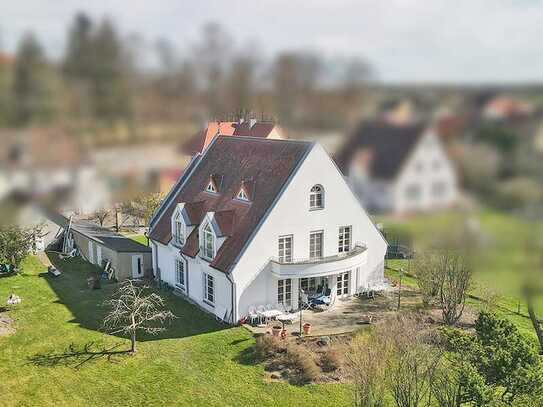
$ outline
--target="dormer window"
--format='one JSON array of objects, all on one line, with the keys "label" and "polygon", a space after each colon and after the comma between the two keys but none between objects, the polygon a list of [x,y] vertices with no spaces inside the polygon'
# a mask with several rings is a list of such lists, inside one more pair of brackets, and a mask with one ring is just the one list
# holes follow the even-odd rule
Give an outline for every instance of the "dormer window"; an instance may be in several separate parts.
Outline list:
[{"label": "dormer window", "polygon": [[212,174],[209,176],[209,180],[206,186],[205,191],[211,193],[218,193],[221,189],[223,176],[219,174]]},{"label": "dormer window", "polygon": [[243,188],[242,187],[237,195],[237,199],[244,201],[249,201],[249,198],[247,194]]},{"label": "dormer window", "polygon": [[324,209],[324,190],[322,186],[320,185],[316,185],[311,188],[310,193],[310,210]]},{"label": "dormer window", "polygon": [[217,191],[215,186],[211,180],[206,187],[206,192],[216,193]]},{"label": "dormer window", "polygon": [[201,252],[201,256],[207,259],[212,260],[215,254],[215,236],[212,228],[210,223],[208,222],[204,227],[202,231],[201,247],[200,248]]},{"label": "dormer window", "polygon": [[186,239],[186,231],[185,220],[183,216],[184,207],[185,203],[179,203],[172,216],[171,221],[171,232],[172,236],[173,244],[177,246],[184,246]]},{"label": "dormer window", "polygon": [[182,217],[181,212],[178,212],[174,220],[174,239],[176,244],[181,246],[185,244],[185,226]]}]

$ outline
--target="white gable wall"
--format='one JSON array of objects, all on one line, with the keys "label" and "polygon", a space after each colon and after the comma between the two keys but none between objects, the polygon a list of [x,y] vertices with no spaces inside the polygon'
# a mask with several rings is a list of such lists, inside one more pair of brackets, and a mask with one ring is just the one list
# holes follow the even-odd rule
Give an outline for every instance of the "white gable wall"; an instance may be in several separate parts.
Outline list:
[{"label": "white gable wall", "polygon": [[[224,273],[209,266],[209,263],[198,255],[194,258],[185,255],[181,255],[180,249],[171,244],[165,245],[158,242],[153,242],[153,250],[156,254],[154,269],[155,275],[157,274],[156,267],[160,268],[160,276],[162,281],[173,287],[176,287],[175,262],[178,259],[185,261],[185,290],[183,293],[202,308],[222,319],[225,312],[230,312],[231,306],[231,284]],[[215,302],[213,306],[204,301],[203,272],[213,276],[215,284]]]},{"label": "white gable wall", "polygon": [[[405,212],[431,210],[450,206],[455,203],[458,198],[457,180],[454,168],[438,136],[431,129],[426,131],[404,164],[402,169],[393,186],[394,192],[393,208],[395,212]],[[408,190],[416,185],[420,192],[419,196],[415,198],[409,196]],[[443,190],[438,194],[435,190],[439,184]]]},{"label": "white gable wall", "polygon": [[[352,226],[352,245],[359,242],[368,245],[367,264],[361,272],[365,275],[358,278],[361,285],[372,275],[376,275],[376,279],[382,277],[384,257],[386,250],[386,243],[371,221],[346,183],[340,172],[323,148],[317,144],[312,149],[270,213],[261,226],[258,232],[234,267],[232,273],[236,286],[236,296],[238,303],[237,317],[245,315],[250,305],[270,303],[275,305],[277,293],[277,279],[272,276],[270,269],[270,258],[278,256],[278,237],[284,235],[293,235],[293,259],[304,259],[309,257],[309,237],[311,231],[324,230],[323,256],[337,255],[339,226]],[[316,184],[322,185],[325,191],[324,202],[324,209],[309,211],[309,190]],[[354,285],[355,271],[352,275],[352,285]]]}]

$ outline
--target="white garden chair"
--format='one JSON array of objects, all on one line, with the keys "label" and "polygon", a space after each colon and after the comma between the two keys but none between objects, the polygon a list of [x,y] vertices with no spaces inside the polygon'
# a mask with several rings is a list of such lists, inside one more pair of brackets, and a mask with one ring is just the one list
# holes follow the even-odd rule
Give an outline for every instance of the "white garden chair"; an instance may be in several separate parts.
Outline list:
[{"label": "white garden chair", "polygon": [[254,306],[250,306],[248,310],[248,318],[252,326],[255,322],[256,321],[258,322],[260,319],[260,317],[257,312],[255,307]]}]

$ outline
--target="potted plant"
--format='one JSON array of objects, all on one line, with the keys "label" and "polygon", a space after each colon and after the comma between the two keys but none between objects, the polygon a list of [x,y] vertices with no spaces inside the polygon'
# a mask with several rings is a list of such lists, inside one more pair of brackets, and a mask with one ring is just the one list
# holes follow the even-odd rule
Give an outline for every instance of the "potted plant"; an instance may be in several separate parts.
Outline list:
[{"label": "potted plant", "polygon": [[282,330],[282,326],[278,325],[274,325],[272,328],[272,332],[273,336],[278,337],[279,337],[280,334]]},{"label": "potted plant", "polygon": [[303,329],[304,335],[308,335],[310,334],[312,325],[310,323],[306,323],[303,325]]},{"label": "potted plant", "polygon": [[287,331],[284,327],[281,331],[281,339],[286,339],[287,335]]}]

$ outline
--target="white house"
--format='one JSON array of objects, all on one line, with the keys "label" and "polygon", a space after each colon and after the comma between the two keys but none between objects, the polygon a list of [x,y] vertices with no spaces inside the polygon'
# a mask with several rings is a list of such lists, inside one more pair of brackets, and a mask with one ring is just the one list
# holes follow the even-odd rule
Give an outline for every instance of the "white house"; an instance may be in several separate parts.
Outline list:
[{"label": "white house", "polygon": [[247,314],[250,307],[269,304],[280,308],[297,309],[300,287],[309,290],[319,285],[328,285],[334,298],[352,295],[371,282],[382,281],[386,243],[350,189],[333,161],[318,143],[231,136],[215,138],[209,147],[194,157],[153,218],[149,233],[153,254],[153,267],[156,278],[174,287],[177,292],[186,296],[203,308],[228,322],[234,323]]},{"label": "white house", "polygon": [[336,156],[336,162],[347,178],[350,185],[364,206],[370,211],[399,213],[428,211],[453,206],[459,198],[459,194],[455,169],[440,139],[432,127],[421,124],[404,124],[400,125],[382,121],[362,123]]}]

